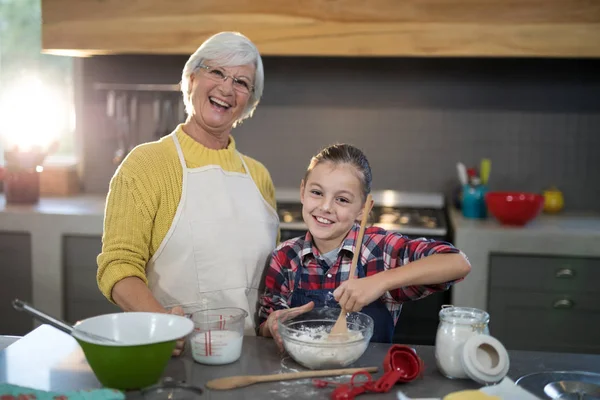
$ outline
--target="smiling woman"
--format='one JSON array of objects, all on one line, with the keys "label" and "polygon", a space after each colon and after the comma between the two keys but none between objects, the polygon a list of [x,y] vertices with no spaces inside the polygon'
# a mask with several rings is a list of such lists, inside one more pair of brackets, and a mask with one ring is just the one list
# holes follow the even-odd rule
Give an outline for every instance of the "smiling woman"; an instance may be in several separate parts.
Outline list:
[{"label": "smiling woman", "polygon": [[261,163],[240,153],[231,134],[233,128],[252,115],[261,98],[264,80],[261,56],[253,43],[240,33],[222,32],[207,39],[188,60],[183,68],[181,89],[188,116],[185,123],[175,127],[173,132],[157,141],[136,147],[124,160],[111,181],[105,216],[102,254],[98,257],[98,284],[105,296],[125,310],[180,313],[192,313],[200,309],[234,307],[243,309],[249,315],[245,320],[245,334],[254,334],[259,285],[267,257],[275,246],[278,232],[278,219],[275,209],[274,187],[269,173]]}]

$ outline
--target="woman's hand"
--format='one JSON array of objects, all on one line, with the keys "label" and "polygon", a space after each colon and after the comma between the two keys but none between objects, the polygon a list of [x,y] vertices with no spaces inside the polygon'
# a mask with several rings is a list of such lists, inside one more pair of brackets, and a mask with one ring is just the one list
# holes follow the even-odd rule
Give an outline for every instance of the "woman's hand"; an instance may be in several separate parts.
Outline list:
[{"label": "woman's hand", "polygon": [[261,328],[261,334],[266,337],[273,337],[280,351],[283,351],[283,342],[279,333],[278,328],[277,319],[281,317],[286,316],[286,318],[293,318],[301,314],[308,312],[314,308],[314,302],[312,301],[302,306],[288,309],[277,310],[271,313]]},{"label": "woman's hand", "polygon": [[384,274],[379,273],[368,277],[357,279],[349,279],[342,283],[333,293],[334,297],[339,303],[342,308],[350,312],[358,312],[365,306],[371,303],[380,297],[385,293],[385,285],[382,278]]},{"label": "woman's hand", "polygon": [[[182,339],[177,340],[176,345],[172,353],[173,356],[178,356],[183,352],[185,344],[185,338],[180,338]],[[185,315],[181,306],[176,306],[167,312],[174,315],[183,316]]]}]

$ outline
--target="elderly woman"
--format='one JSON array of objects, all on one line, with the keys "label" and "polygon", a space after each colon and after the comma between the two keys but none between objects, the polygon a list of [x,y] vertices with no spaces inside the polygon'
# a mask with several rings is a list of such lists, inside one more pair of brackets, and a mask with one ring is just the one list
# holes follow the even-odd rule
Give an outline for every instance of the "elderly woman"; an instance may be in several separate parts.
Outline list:
[{"label": "elderly woman", "polygon": [[188,116],[186,122],[158,141],[141,145],[134,149],[119,167],[111,181],[106,206],[102,252],[98,257],[97,281],[100,289],[106,297],[126,311],[189,313],[199,309],[226,307],[237,307],[248,311],[245,334],[254,334],[259,285],[266,260],[276,244],[279,221],[276,212],[274,187],[267,169],[259,162],[238,152],[230,130],[252,115],[262,95],[264,76],[261,57],[255,45],[240,33],[222,32],[207,39],[189,59],[183,68],[181,89]]}]

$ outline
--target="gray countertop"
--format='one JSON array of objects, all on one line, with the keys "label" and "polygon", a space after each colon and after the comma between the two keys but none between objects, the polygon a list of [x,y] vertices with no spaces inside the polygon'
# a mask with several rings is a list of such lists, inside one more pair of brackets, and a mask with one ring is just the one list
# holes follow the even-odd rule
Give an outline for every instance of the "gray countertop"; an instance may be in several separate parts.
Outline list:
[{"label": "gray countertop", "polygon": [[[90,369],[78,344],[69,336],[47,325],[42,325],[19,341],[0,352],[0,383],[10,383],[42,390],[64,391],[95,388],[100,386]],[[163,375],[201,387],[210,379],[247,374],[275,374],[305,370],[286,356],[279,354],[273,340],[259,337],[244,337],[242,357],[237,362],[223,366],[206,366],[194,362],[188,353],[171,360]],[[441,397],[454,391],[479,388],[478,384],[469,380],[449,380],[442,376],[436,369],[433,346],[415,346],[416,351],[425,362],[425,372],[422,378],[407,384],[400,384],[386,394],[360,395],[366,399],[396,399],[396,390],[401,390],[410,397]],[[509,377],[515,380],[522,375],[543,370],[585,370],[600,373],[600,355],[586,355],[509,351],[510,361]],[[206,398],[215,399],[327,399],[332,389],[328,388],[321,389],[313,387],[310,379],[257,384],[249,387],[226,391],[205,391]],[[383,344],[370,344],[366,352],[354,366],[360,367],[373,366],[381,367],[389,345]],[[349,381],[347,377],[325,378],[340,382]],[[381,376],[381,371],[374,376]],[[131,397],[136,397],[134,392]]]}]

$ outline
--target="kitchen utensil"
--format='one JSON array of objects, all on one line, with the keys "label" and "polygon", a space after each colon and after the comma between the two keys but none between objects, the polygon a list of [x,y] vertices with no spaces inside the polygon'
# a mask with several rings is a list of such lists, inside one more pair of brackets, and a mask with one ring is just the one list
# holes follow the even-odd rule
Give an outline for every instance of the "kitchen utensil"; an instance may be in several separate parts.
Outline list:
[{"label": "kitchen utensil", "polygon": [[541,399],[596,399],[600,398],[600,374],[594,372],[584,371],[573,370],[569,371],[543,371],[531,373],[523,376],[516,380],[516,385],[522,389],[527,391]]},{"label": "kitchen utensil", "polygon": [[468,183],[468,178],[466,166],[461,162],[457,162],[457,169],[459,180],[462,186],[469,184]]},{"label": "kitchen utensil", "polygon": [[383,364],[385,373],[375,384],[375,389],[379,391],[386,392],[390,390],[397,382],[409,382],[414,380],[421,375],[424,369],[424,361],[419,357],[414,349],[408,346],[396,344],[391,346],[387,353]]},{"label": "kitchen utensil", "polygon": [[[372,206],[372,195],[368,194],[363,210],[363,214],[358,235],[355,242],[355,249],[349,273],[348,279],[354,279],[357,265],[362,245],[362,241],[369,213]],[[330,331],[331,340],[344,340],[347,336],[348,331],[346,317],[347,312],[343,307],[337,321]]]},{"label": "kitchen utensil", "polygon": [[483,185],[487,185],[489,180],[489,178],[491,171],[491,160],[485,158],[481,160],[480,169],[480,176],[481,182]]},{"label": "kitchen utensil", "polygon": [[71,334],[81,347],[89,365],[98,380],[103,386],[121,390],[138,389],[150,386],[159,380],[170,359],[177,340],[186,336],[193,330],[193,324],[190,319],[172,314],[160,313],[132,312],[106,314],[82,320],[72,327],[65,323],[48,316],[30,307],[23,307],[24,303],[16,300],[12,303],[17,309],[25,311],[67,333],[72,328]]},{"label": "kitchen utensil", "polygon": [[191,315],[195,328],[193,333],[189,338],[193,359],[201,364],[216,365],[228,364],[237,361],[241,355],[245,320],[248,314],[245,310],[238,308],[222,308],[197,311]]},{"label": "kitchen utensil", "polygon": [[488,192],[485,196],[485,202],[490,213],[501,223],[505,225],[523,226],[535,218],[539,214],[543,207],[544,203],[544,197],[538,194],[523,192]]},{"label": "kitchen utensil", "polygon": [[551,187],[551,188],[543,192],[544,200],[544,204],[543,211],[547,213],[557,213],[561,211],[564,206],[564,198],[562,192],[555,187]]},{"label": "kitchen utensil", "polygon": [[[18,299],[14,299],[12,303],[14,308],[19,311],[24,311],[42,322],[47,323],[64,332],[73,335],[74,331],[74,327],[65,322],[50,316],[44,313],[24,302]],[[93,340],[108,343],[118,344],[119,342],[110,338],[95,334],[79,329],[78,334],[88,337]]]},{"label": "kitchen utensil", "polygon": [[317,379],[313,380],[313,385],[320,388],[331,386],[337,387],[331,394],[331,399],[352,399],[365,392],[382,393],[388,392],[397,382],[409,382],[420,376],[424,368],[424,364],[414,349],[404,345],[393,345],[389,349],[384,360],[384,367],[385,373],[375,382],[372,376],[366,371],[360,371],[353,374],[349,383],[341,383],[328,381]]},{"label": "kitchen utensil", "polygon": [[[192,332],[194,325],[192,321],[186,317],[163,313],[133,312],[124,312],[97,316],[78,322],[74,327],[74,336],[81,347],[90,366],[97,378],[103,386],[122,390],[139,389],[155,384],[161,377],[170,359],[177,340],[185,337]],[[79,334],[77,330],[82,330],[106,337],[118,338],[119,344],[108,343],[92,340],[88,337]]]},{"label": "kitchen utensil", "polygon": [[267,375],[255,375],[237,376],[215,379],[207,382],[205,387],[215,390],[224,390],[245,387],[256,383],[269,382],[274,382],[286,380],[302,379],[318,377],[350,375],[360,371],[374,372],[378,372],[378,367],[367,367],[365,368],[358,368],[338,369],[314,371],[307,371]]},{"label": "kitchen utensil", "polygon": [[283,346],[289,355],[298,363],[310,369],[319,369],[342,368],[346,367],[358,360],[367,348],[373,333],[374,322],[372,318],[364,313],[354,312],[348,313],[347,322],[349,329],[348,340],[342,341],[332,341],[328,340],[330,328],[335,324],[341,312],[340,308],[334,307],[313,308],[314,309],[305,313],[293,316],[285,314],[277,320],[278,330],[283,342]]}]

